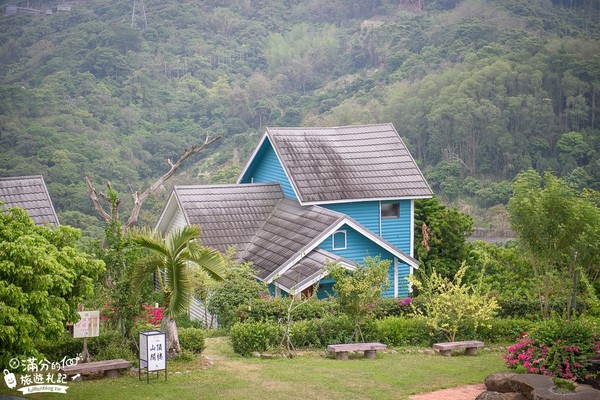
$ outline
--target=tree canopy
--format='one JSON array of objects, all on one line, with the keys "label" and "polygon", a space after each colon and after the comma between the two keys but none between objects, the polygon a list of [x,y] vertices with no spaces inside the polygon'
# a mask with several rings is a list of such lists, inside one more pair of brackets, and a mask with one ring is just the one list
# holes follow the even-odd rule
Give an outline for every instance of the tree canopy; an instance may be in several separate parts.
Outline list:
[{"label": "tree canopy", "polygon": [[81,235],[79,230],[64,225],[53,229],[43,226],[36,226],[23,209],[15,208],[0,213],[0,304],[0,342],[0,362],[7,366],[9,358],[38,354],[37,349],[42,341],[60,337],[64,331],[66,322],[78,322],[77,308],[83,299],[92,295],[94,282],[104,269],[104,263],[77,249],[77,242]]},{"label": "tree canopy", "polygon": [[[240,2],[199,1],[182,3],[174,0],[147,3],[145,23],[137,10],[132,21],[131,4],[94,0],[72,6],[70,12],[1,14],[0,20],[0,109],[0,176],[43,174],[62,222],[96,233],[102,226],[86,196],[85,175],[93,182],[111,182],[118,193],[136,193],[163,173],[165,162],[207,135],[224,137],[212,153],[194,157],[166,187],[147,200],[139,218],[142,224],[154,224],[172,184],[234,180],[234,172],[243,166],[265,126],[336,125],[392,121],[438,193],[445,201],[471,195],[483,208],[507,201],[507,185],[522,169],[550,170],[581,188],[600,189],[598,89],[600,85],[600,6],[594,1],[426,1],[421,12],[392,0],[372,1],[341,0],[325,3],[312,0]],[[123,211],[133,208],[133,199],[124,198]]]},{"label": "tree canopy", "polygon": [[[548,303],[552,295],[566,295],[562,289],[571,287],[564,282],[572,282],[575,271],[579,270],[596,283],[599,275],[598,267],[600,259],[600,209],[586,198],[579,195],[567,185],[549,172],[542,176],[533,170],[527,170],[516,178],[514,194],[508,205],[512,226],[529,255],[535,276],[539,281],[540,295],[542,299],[542,314],[548,318]],[[570,300],[567,292],[566,298]]]}]

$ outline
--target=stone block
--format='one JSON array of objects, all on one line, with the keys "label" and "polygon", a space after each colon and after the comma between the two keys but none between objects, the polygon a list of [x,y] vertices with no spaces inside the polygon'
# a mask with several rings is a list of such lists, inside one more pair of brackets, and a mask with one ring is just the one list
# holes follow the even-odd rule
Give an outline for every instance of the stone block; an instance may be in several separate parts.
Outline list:
[{"label": "stone block", "polygon": [[502,371],[491,374],[485,378],[485,385],[489,392],[490,391],[504,393],[510,392],[514,392],[515,390],[511,381],[511,379],[517,374],[515,373],[506,371]]},{"label": "stone block", "polygon": [[513,392],[503,392],[487,391],[480,394],[475,400],[527,400],[527,398],[519,393]]}]

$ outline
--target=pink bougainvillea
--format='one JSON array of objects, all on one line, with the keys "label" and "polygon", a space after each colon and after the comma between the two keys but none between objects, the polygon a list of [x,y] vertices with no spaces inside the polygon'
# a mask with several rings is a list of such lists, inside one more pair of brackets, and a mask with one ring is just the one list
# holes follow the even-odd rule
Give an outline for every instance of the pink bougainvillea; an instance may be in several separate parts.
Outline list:
[{"label": "pink bougainvillea", "polygon": [[[559,339],[554,345],[548,346],[536,343],[534,340],[526,335],[523,335],[518,342],[507,349],[507,353],[503,357],[507,367],[514,369],[521,367],[528,373],[556,376],[561,378],[573,380],[582,380],[590,378],[587,357],[582,352],[578,346],[565,344]],[[593,346],[594,351],[600,354],[600,341],[596,340]]]}]

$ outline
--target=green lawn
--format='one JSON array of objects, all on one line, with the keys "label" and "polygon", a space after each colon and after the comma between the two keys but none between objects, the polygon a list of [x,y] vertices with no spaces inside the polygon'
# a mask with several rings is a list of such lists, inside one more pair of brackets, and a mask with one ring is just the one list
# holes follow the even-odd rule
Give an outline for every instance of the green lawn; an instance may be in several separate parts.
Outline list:
[{"label": "green lawn", "polygon": [[[497,351],[482,351],[475,356],[454,355],[450,357],[443,357],[435,354],[407,353],[402,352],[379,354],[376,360],[368,360],[361,357],[340,361],[324,357],[319,352],[299,356],[293,359],[269,359],[241,358],[232,353],[224,338],[207,339],[208,348],[205,353],[211,362],[201,359],[191,362],[170,362],[167,382],[162,372],[158,381],[155,374],[148,385],[145,379],[139,382],[137,373],[114,379],[100,379],[69,383],[68,394],[31,394],[27,398],[42,399],[181,399],[254,399],[258,400],[277,399],[329,400],[342,399],[407,399],[409,395],[433,390],[482,382],[488,374],[504,369],[501,357],[502,353]],[[20,394],[15,391],[10,391],[2,384],[0,394]]]}]

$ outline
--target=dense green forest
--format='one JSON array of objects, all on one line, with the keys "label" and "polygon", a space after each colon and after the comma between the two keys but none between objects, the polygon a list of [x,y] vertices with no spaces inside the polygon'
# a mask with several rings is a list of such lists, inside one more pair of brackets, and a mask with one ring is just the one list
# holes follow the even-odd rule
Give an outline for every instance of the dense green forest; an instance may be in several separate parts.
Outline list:
[{"label": "dense green forest", "polygon": [[[55,2],[39,0],[1,1],[0,32],[0,176],[43,174],[62,223],[94,231],[102,226],[87,196],[83,176],[89,176],[98,187],[110,181],[123,197],[125,210],[132,192],[143,189],[168,169],[167,158],[177,158],[184,148],[204,141],[206,135],[223,135],[219,141],[187,164],[168,184],[232,182],[266,126],[337,125],[392,122],[408,144],[435,191],[446,201],[469,205],[469,210],[501,210],[511,194],[513,177],[526,168],[552,172],[577,188],[600,188],[600,0],[423,0],[421,10],[410,0],[154,0],[122,2],[95,0],[60,3],[71,6],[69,11],[57,11]],[[155,224],[170,189],[166,188],[147,200],[140,219],[143,224]]]}]

